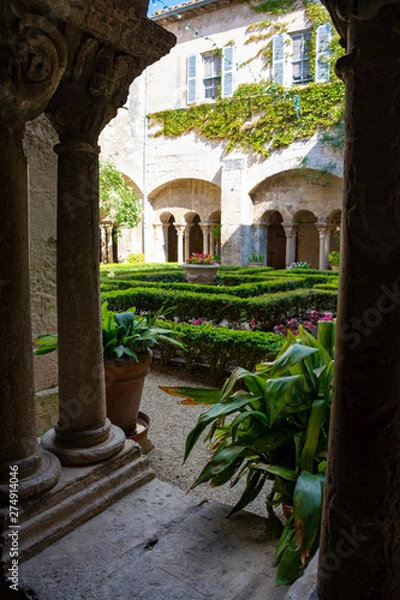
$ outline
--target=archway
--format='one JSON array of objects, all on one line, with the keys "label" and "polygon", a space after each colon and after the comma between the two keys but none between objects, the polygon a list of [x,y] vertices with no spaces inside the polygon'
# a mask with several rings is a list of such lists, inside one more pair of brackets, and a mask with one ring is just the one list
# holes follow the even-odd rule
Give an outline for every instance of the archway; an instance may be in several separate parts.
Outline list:
[{"label": "archway", "polygon": [[296,262],[304,261],[310,264],[311,268],[315,269],[319,269],[319,236],[316,226],[317,218],[312,212],[305,210],[296,214],[293,220],[298,227],[297,234]]},{"label": "archway", "polygon": [[263,215],[261,223],[265,222],[265,225],[268,229],[266,249],[267,265],[271,266],[275,269],[284,269],[286,264],[285,260],[286,256],[286,238],[282,224],[283,218],[279,211],[269,211]]},{"label": "archway", "polygon": [[175,220],[174,216],[172,214],[168,221],[169,224],[167,236],[168,241],[167,256],[167,262],[178,262],[178,238],[176,229],[174,224]]}]

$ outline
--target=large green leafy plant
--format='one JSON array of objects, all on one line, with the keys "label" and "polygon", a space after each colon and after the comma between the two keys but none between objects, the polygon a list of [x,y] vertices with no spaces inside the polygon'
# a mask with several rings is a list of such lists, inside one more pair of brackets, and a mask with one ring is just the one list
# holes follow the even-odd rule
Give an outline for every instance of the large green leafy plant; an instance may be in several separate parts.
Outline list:
[{"label": "large green leafy plant", "polygon": [[[108,302],[103,302],[102,307],[102,335],[105,360],[124,359],[130,359],[139,360],[139,356],[158,343],[165,342],[182,348],[184,344],[175,337],[180,334],[170,328],[162,327],[158,321],[163,313],[162,308],[154,314],[148,313],[142,316],[137,316],[134,307],[125,312],[118,313],[108,309]],[[39,346],[34,352],[38,355],[46,354],[58,348],[58,335],[40,335],[35,342]],[[167,315],[172,309],[164,311]]]},{"label": "large green leafy plant", "polygon": [[238,367],[227,380],[221,390],[190,388],[161,388],[169,393],[187,398],[184,402],[214,404],[209,411],[203,413],[186,439],[185,460],[207,429],[206,440],[211,446],[211,457],[192,486],[192,488],[208,481],[214,487],[230,482],[234,486],[244,475],[246,479],[245,489],[230,515],[242,509],[258,495],[269,480],[273,482],[266,499],[269,518],[277,521],[274,508],[284,503],[292,507],[292,514],[283,529],[276,553],[278,564],[276,582],[280,585],[290,583],[302,574],[303,570],[318,548],[332,389],[335,324],[331,322],[319,322],[317,340],[300,326],[298,337],[289,332],[286,342],[274,362],[261,362],[253,373]]}]

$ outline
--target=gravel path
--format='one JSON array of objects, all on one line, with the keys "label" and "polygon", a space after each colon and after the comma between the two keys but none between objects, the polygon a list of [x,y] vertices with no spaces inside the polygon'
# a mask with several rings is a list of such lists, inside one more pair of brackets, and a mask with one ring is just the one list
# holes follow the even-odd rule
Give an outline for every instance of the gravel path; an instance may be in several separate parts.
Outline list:
[{"label": "gravel path", "polygon": [[[173,484],[186,491],[194,481],[207,461],[208,455],[206,445],[199,441],[193,450],[187,461],[183,465],[184,448],[187,435],[196,423],[199,415],[206,410],[208,406],[186,406],[179,403],[179,399],[160,390],[158,386],[180,386],[203,387],[207,378],[204,374],[190,379],[186,373],[161,370],[159,366],[153,363],[150,373],[146,378],[141,405],[141,410],[150,417],[150,425],[148,437],[154,447],[148,455],[157,478]],[[204,484],[191,491],[190,495],[197,498],[205,498],[232,506],[238,501],[245,486],[244,479],[231,489],[228,483],[220,487],[214,488]],[[265,485],[264,490],[253,503],[249,504],[245,510],[266,517],[265,501],[267,489]]]}]

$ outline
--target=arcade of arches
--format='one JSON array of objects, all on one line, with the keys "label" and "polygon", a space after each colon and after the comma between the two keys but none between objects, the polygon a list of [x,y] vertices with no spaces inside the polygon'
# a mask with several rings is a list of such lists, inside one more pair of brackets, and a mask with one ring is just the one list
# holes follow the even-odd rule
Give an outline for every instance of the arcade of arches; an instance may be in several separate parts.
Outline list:
[{"label": "arcade of arches", "polygon": [[[253,252],[264,255],[266,264],[277,269],[288,267],[294,262],[305,261],[314,269],[329,269],[328,253],[339,248],[334,232],[340,226],[341,214],[340,206],[341,179],[335,178],[328,183],[315,183],[316,180],[296,170],[278,174],[261,182],[250,194],[252,214],[252,224],[246,227],[239,223],[237,229],[241,233],[233,243],[234,236],[226,234],[224,224],[231,220],[231,213],[238,212],[237,207],[229,205],[222,211],[221,187],[202,180],[183,179],[170,182],[149,196],[152,226],[148,235],[153,236],[148,244],[152,255],[146,257],[148,261],[183,263],[194,252],[220,255],[223,264],[246,264],[247,255]],[[226,248],[234,243],[234,251],[228,258]]]}]

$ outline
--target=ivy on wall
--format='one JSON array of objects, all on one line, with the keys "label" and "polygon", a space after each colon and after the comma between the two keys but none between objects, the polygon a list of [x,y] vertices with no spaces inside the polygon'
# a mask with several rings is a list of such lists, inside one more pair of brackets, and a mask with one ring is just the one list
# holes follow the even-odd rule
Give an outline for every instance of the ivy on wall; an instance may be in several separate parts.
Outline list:
[{"label": "ivy on wall", "polygon": [[[333,132],[324,137],[324,141],[337,148],[341,148],[341,138],[342,130],[338,124],[343,119],[344,105],[344,85],[334,74],[330,83],[311,83],[305,86],[296,86],[285,88],[269,81],[245,84],[239,86],[232,98],[219,99],[213,104],[208,103],[193,105],[188,108],[163,111],[149,115],[150,126],[159,126],[154,136],[177,137],[193,131],[206,138],[226,142],[226,152],[236,149],[251,151],[265,158],[273,151],[288,146],[295,141],[311,137],[320,129]],[[315,63],[316,45],[316,27],[330,21],[329,14],[322,5],[314,0],[268,0],[252,8],[273,15],[280,15],[301,6],[305,8],[307,17],[313,27],[309,50],[311,69]],[[272,35],[285,31],[282,24],[269,18],[248,27],[249,36],[248,42],[265,42],[258,51],[257,56],[263,56],[267,66],[272,61]],[[330,59],[332,74],[334,64],[343,51],[340,47],[338,34],[332,36]]]}]

